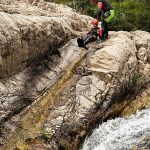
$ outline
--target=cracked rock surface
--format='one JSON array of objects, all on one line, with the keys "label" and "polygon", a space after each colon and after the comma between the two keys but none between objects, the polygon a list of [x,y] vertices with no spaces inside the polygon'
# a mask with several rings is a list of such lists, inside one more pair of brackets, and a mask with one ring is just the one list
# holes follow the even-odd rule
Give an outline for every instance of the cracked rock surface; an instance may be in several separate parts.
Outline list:
[{"label": "cracked rock surface", "polygon": [[[67,149],[76,150],[95,123],[107,120],[112,105],[119,103],[131,97],[135,97],[140,89],[147,86],[147,90],[137,97],[137,101],[145,101],[145,97],[149,96],[150,68],[150,33],[143,31],[127,32],[123,31],[117,32],[110,32],[110,39],[102,43],[97,41],[86,46],[90,49],[86,50],[77,46],[76,39],[71,39],[81,34],[85,28],[89,27],[88,24],[91,18],[87,16],[80,15],[70,8],[52,3],[45,2],[42,0],[0,0],[0,92],[0,150],[20,149],[43,150],[49,149],[53,150]],[[52,54],[58,50],[60,55]],[[119,106],[120,111],[123,106]],[[147,101],[146,105],[150,105]],[[142,103],[142,107],[146,107]]]},{"label": "cracked rock surface", "polygon": [[1,130],[0,139],[1,149],[3,150],[16,148],[21,150],[23,146],[26,149],[50,149],[54,150],[61,149],[69,149],[73,150],[78,148],[82,140],[88,132],[91,127],[96,123],[106,119],[110,108],[114,104],[123,101],[131,96],[136,95],[137,93],[142,87],[150,82],[150,64],[149,60],[150,48],[149,42],[150,38],[150,34],[142,31],[136,31],[131,33],[122,31],[120,32],[111,32],[109,40],[103,43],[98,42],[92,43],[88,45],[89,49],[87,50],[77,47],[76,39],[72,40],[59,49],[60,56],[56,55],[51,56],[44,60],[39,65],[27,68],[22,72],[10,78],[0,80],[1,94],[0,104]]},{"label": "cracked rock surface", "polygon": [[9,77],[21,71],[35,62],[39,62],[40,58],[44,57],[53,53],[54,52],[65,43],[74,37],[80,34],[84,29],[88,27],[88,23],[91,18],[87,16],[77,14],[77,13],[67,6],[59,5],[53,3],[43,2],[39,2],[38,1],[36,5],[32,5],[27,2],[8,0],[10,1],[0,1],[0,61],[0,78],[4,78]]}]

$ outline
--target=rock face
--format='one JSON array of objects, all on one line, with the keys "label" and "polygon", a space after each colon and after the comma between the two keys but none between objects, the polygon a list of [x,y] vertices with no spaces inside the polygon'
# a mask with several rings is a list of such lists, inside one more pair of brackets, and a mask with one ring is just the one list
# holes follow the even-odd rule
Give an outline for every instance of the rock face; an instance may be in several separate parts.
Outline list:
[{"label": "rock face", "polygon": [[[55,4],[43,2],[37,3],[37,6],[31,5],[18,1],[17,2],[13,1],[2,1],[0,4],[0,43],[1,47],[0,52],[0,78],[8,77],[17,73],[22,70],[28,66],[30,66],[34,59],[34,62],[39,61],[40,58],[57,50],[57,48],[61,46],[65,43],[70,39],[76,36],[87,27],[87,24],[90,19],[89,17],[83,16],[76,13],[70,8],[61,6]],[[33,3],[31,0],[27,2]]]},{"label": "rock face", "polygon": [[[110,109],[113,104],[121,102],[130,96],[136,94],[142,86],[150,82],[150,67],[149,58],[150,48],[149,46],[150,34],[142,31],[137,31],[132,33],[126,32],[112,32],[110,35],[110,39],[103,43],[97,42],[89,44],[89,48],[88,51],[77,47],[76,40],[72,40],[60,49],[60,56],[54,55],[49,57],[41,62],[38,66],[30,67],[23,72],[8,79],[2,79],[1,82],[1,118],[1,132],[0,137],[1,149],[3,150],[16,148],[17,149],[50,149],[54,150],[61,149],[77,149],[82,140],[85,136],[90,128],[98,121],[103,121],[108,117]],[[140,36],[144,37],[142,41]],[[119,109],[123,109],[121,105]]]},{"label": "rock face", "polygon": [[149,80],[150,76],[150,37],[148,33],[147,35],[147,33],[143,31],[140,32],[136,31],[138,32],[134,32],[134,35],[133,33],[135,40],[137,52],[138,65],[138,69],[140,74],[143,75],[143,80],[147,80],[147,77]]},{"label": "rock face", "polygon": [[[111,107],[115,104],[120,103],[131,96],[135,96],[140,89],[145,85],[150,82],[150,33],[142,31],[130,32],[111,32],[109,40],[103,43],[99,42],[92,43],[88,45],[89,49],[87,50],[78,47],[75,39],[70,39],[79,35],[84,28],[88,26],[88,22],[91,18],[86,16],[82,16],[76,13],[70,8],[46,2],[33,0],[23,0],[19,1],[11,0],[0,0],[0,43],[1,47],[0,52],[0,140],[0,149],[4,150],[11,149],[21,149],[43,150],[47,149],[54,150],[63,149],[70,150],[76,150],[83,139],[93,125],[99,121],[104,121],[109,115],[111,111]],[[52,52],[59,49],[60,55],[52,55]],[[121,105],[119,111],[124,107]]]}]

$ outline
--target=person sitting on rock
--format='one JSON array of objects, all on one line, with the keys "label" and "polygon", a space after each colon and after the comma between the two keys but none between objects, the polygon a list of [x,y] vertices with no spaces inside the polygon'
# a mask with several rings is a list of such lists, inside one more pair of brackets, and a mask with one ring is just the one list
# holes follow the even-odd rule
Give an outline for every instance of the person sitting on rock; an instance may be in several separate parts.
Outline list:
[{"label": "person sitting on rock", "polygon": [[92,28],[86,35],[82,37],[77,39],[78,46],[81,47],[85,47],[85,45],[89,43],[97,40],[98,39],[102,39],[103,34],[103,30],[100,24],[100,28],[98,25],[98,20],[97,19],[93,19],[91,23],[93,27]]}]

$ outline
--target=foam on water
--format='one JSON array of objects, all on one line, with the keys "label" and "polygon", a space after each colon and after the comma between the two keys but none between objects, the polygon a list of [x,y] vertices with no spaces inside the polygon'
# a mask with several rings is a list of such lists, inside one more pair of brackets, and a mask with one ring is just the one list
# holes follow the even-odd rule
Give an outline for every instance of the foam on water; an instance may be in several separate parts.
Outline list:
[{"label": "foam on water", "polygon": [[128,150],[134,145],[135,145],[139,144],[142,140],[144,138],[150,136],[150,109],[146,109],[144,110],[138,111],[136,115],[134,115],[129,118],[117,118],[113,120],[110,120],[102,124],[96,129],[93,131],[92,135],[85,140],[82,150]]}]

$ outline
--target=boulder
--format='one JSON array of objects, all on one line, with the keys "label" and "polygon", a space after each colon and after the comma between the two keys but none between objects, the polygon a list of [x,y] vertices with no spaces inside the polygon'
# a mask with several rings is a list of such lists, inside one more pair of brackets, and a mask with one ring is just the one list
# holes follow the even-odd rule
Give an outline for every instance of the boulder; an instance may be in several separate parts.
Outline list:
[{"label": "boulder", "polygon": [[[144,66],[149,65],[148,61],[137,55],[138,52],[136,39],[138,36],[135,32],[131,33],[121,31],[123,32],[112,32],[110,39],[103,43],[95,42],[87,45],[90,49],[86,50],[77,46],[76,39],[69,42],[59,50],[60,56],[54,55],[43,61],[40,65],[26,69],[21,73],[10,78],[1,80],[1,131],[0,142],[3,149],[15,148],[18,149],[25,147],[29,149],[33,149],[36,147],[40,149],[69,149],[76,150],[81,143],[82,140],[92,127],[98,122],[105,121],[113,111],[112,107],[114,104],[118,105],[117,110],[121,111],[125,105],[121,105],[124,101],[132,96],[134,97],[141,88],[150,81],[149,78],[149,71],[146,75],[139,67],[139,59],[143,64]],[[144,52],[149,53],[149,48],[145,48]],[[146,34],[141,31],[137,31],[141,34]],[[144,39],[142,43],[146,43]]]},{"label": "boulder", "polygon": [[56,4],[43,2],[44,3],[38,3],[38,6],[34,6],[27,3],[18,2],[10,1],[10,5],[0,3],[0,10],[1,8],[0,17],[0,43],[1,47],[0,54],[0,78],[5,78],[13,75],[21,71],[34,62],[38,61],[44,57],[48,54],[52,54],[54,52],[71,38],[75,37],[81,33],[84,29],[88,27],[88,22],[91,18],[75,13],[71,8],[67,7],[60,6]]}]

